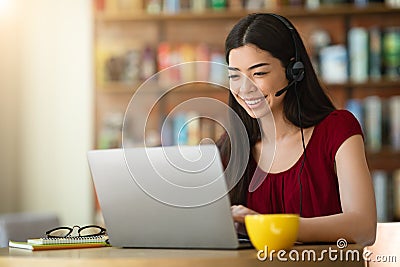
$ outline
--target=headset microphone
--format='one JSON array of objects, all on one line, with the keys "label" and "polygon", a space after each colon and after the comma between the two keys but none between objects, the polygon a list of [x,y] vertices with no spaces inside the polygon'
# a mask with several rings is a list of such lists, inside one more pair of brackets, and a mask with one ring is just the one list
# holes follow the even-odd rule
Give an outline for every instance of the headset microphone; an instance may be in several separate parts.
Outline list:
[{"label": "headset microphone", "polygon": [[297,80],[294,80],[292,81],[285,87],[281,89],[275,93],[275,96],[278,97],[281,95],[291,87],[296,81]]}]

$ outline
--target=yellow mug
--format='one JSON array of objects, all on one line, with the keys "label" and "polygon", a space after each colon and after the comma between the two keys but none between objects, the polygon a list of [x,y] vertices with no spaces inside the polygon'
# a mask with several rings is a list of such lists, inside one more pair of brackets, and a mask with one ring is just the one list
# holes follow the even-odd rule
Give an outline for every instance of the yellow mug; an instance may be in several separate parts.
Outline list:
[{"label": "yellow mug", "polygon": [[266,248],[270,251],[273,250],[278,251],[284,249],[289,249],[293,246],[297,239],[299,224],[299,215],[295,214],[259,214],[255,215],[249,215],[245,216],[245,225],[250,241],[257,250],[265,250]]}]

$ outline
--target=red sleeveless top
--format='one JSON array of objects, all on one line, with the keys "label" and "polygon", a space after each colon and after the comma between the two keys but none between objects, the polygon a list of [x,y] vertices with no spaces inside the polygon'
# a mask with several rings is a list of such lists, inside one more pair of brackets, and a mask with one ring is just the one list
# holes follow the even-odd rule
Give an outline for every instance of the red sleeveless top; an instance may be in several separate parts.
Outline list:
[{"label": "red sleeveless top", "polygon": [[[362,135],[362,130],[358,121],[349,111],[343,110],[335,110],[315,126],[310,140],[306,148],[306,160],[301,174],[302,196],[302,206],[301,217],[316,217],[342,213],[338,183],[338,179],[334,167],[336,152],[346,139],[354,135],[358,134]],[[298,179],[298,175],[304,155],[303,154],[292,167],[285,171],[278,173],[266,173],[258,167],[254,158],[250,156],[250,166],[251,173],[255,173],[255,177],[266,176],[261,185],[253,192],[247,192],[247,207],[263,214],[278,213],[295,213],[299,214],[300,208],[300,188]]]}]

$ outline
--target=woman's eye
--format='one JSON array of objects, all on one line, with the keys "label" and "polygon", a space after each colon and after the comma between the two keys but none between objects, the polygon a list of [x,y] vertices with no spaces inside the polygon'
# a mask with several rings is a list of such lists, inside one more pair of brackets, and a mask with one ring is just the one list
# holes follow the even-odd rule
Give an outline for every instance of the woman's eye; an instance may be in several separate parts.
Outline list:
[{"label": "woman's eye", "polygon": [[252,75],[257,76],[262,76],[268,73],[266,72],[256,72]]},{"label": "woman's eye", "polygon": [[237,80],[239,77],[239,75],[230,75],[227,77],[231,80]]}]

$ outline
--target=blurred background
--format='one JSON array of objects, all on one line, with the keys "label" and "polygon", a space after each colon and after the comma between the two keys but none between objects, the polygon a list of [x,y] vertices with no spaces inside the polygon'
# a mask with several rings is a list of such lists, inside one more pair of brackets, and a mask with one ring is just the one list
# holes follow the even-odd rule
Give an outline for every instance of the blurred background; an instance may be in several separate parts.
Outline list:
[{"label": "blurred background", "polygon": [[93,114],[94,110],[93,91],[93,66],[92,62],[93,36],[92,2],[88,0],[63,0],[59,1],[45,0],[0,0],[0,160],[0,213],[27,212],[49,212],[57,214],[62,222],[68,224],[86,224],[94,220],[94,196],[85,153],[93,146]]},{"label": "blurred background", "polygon": [[[275,12],[288,17],[298,29],[323,85],[338,108],[345,108],[354,113],[364,129],[367,156],[374,183],[380,221],[400,221],[400,2],[396,0],[162,0],[0,0],[0,214],[28,212],[49,212],[57,215],[61,223],[66,225],[102,223],[101,213],[92,184],[86,156],[87,150],[121,147],[121,131],[124,113],[132,96],[142,83],[153,74],[175,64],[193,61],[208,61],[224,63],[224,41],[229,30],[241,17],[254,12]],[[168,136],[161,137],[160,130],[165,117],[182,101],[201,96],[210,97],[227,102],[227,90],[202,84],[180,86],[164,97],[151,113],[145,136],[147,144],[156,146],[162,144],[196,144],[205,138],[217,139],[222,132],[221,126],[204,116],[219,117],[215,110],[186,109],[172,118]],[[221,72],[212,68],[205,70],[190,70],[165,76],[148,89],[149,99],[162,90],[163,85],[173,82],[178,77],[190,78],[201,74],[204,79],[222,76]],[[136,106],[139,119],[142,109]],[[199,117],[187,124],[188,118]],[[176,135],[176,130],[181,130],[181,135]],[[135,120],[129,127],[134,129]]]}]

